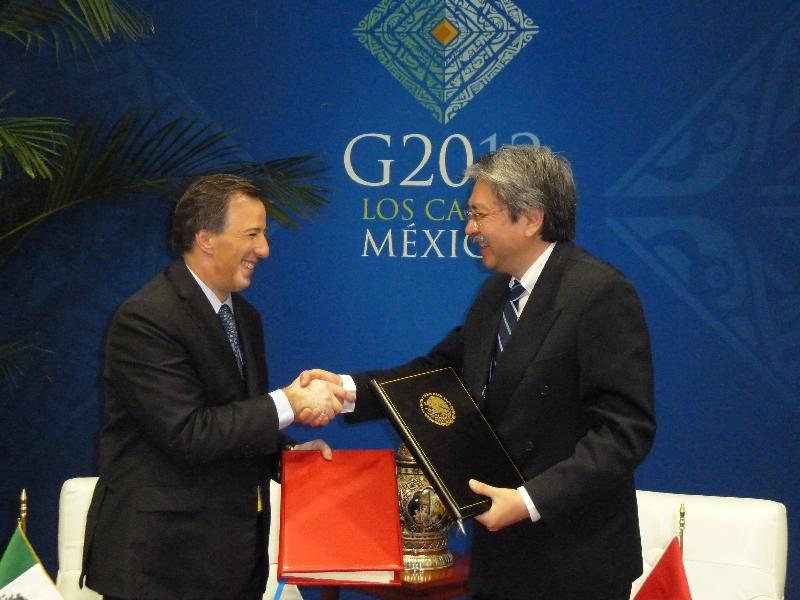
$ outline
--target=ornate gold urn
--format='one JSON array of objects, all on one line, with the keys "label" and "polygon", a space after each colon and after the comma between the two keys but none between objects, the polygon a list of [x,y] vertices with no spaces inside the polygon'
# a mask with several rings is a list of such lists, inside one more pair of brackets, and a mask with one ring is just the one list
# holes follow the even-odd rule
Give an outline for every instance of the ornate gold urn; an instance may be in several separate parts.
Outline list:
[{"label": "ornate gold urn", "polygon": [[397,473],[404,565],[404,569],[421,571],[444,568],[453,565],[453,555],[448,551],[447,544],[448,534],[453,522],[453,517],[430,484],[406,446],[402,443],[397,452]]}]

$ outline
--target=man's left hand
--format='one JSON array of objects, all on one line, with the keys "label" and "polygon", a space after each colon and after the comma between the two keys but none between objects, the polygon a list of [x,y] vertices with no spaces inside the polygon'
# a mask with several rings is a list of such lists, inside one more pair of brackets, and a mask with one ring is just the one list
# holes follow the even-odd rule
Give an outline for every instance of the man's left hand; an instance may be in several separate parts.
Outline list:
[{"label": "man's left hand", "polygon": [[485,512],[474,518],[490,531],[497,531],[518,522],[530,517],[524,501],[519,491],[515,489],[494,487],[470,478],[469,485],[471,490],[476,493],[490,498],[492,502],[491,508]]},{"label": "man's left hand", "polygon": [[323,439],[314,439],[294,446],[293,450],[319,450],[325,460],[333,460],[332,451],[329,445]]}]

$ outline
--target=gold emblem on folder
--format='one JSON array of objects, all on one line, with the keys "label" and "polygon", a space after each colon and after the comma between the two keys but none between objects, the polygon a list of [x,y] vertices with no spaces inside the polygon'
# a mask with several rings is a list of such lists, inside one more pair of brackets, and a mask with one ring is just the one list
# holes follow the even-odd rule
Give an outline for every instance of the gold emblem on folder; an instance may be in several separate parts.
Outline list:
[{"label": "gold emblem on folder", "polygon": [[424,416],[429,420],[435,424],[444,427],[452,425],[455,421],[456,415],[453,405],[445,397],[440,394],[432,392],[429,392],[422,395],[420,399],[420,408]]}]

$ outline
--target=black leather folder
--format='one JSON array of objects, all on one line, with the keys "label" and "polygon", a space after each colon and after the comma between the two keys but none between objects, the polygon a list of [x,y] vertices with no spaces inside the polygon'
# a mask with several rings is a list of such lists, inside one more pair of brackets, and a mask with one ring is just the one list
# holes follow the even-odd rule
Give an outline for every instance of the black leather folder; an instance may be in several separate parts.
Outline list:
[{"label": "black leather folder", "polygon": [[468,481],[472,478],[497,487],[517,488],[525,481],[501,441],[486,419],[466,386],[454,369],[448,367],[418,373],[395,379],[379,381],[373,379],[370,384],[385,405],[387,413],[412,454],[443,502],[458,520],[477,515],[489,509],[492,503],[487,497],[476,494],[469,489]]}]

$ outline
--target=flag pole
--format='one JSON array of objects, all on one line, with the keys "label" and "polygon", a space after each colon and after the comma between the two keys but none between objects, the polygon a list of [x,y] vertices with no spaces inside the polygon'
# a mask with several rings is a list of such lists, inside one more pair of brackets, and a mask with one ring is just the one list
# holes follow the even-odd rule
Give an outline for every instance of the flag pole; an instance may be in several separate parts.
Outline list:
[{"label": "flag pole", "polygon": [[679,515],[679,542],[681,554],[681,557],[683,557],[684,531],[685,527],[685,514],[686,512],[685,505],[682,501],[680,508]]},{"label": "flag pole", "polygon": [[20,515],[18,519],[18,523],[23,533],[26,533],[28,512],[28,506],[26,489],[23,488],[20,495]]}]

